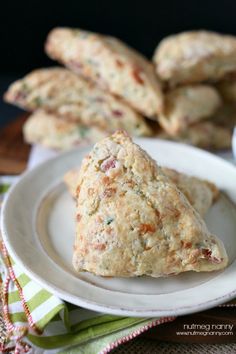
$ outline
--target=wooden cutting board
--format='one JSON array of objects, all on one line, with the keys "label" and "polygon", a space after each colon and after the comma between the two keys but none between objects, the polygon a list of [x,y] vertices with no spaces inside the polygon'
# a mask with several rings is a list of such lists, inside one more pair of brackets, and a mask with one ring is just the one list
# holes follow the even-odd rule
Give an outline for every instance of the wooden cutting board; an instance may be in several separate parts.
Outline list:
[{"label": "wooden cutting board", "polygon": [[0,175],[7,174],[12,175],[21,173],[25,170],[30,150],[30,146],[23,142],[22,127],[28,115],[29,114],[24,114],[12,122],[7,125],[7,126],[0,130]]},{"label": "wooden cutting board", "polygon": [[[155,340],[175,342],[190,343],[225,343],[236,342],[236,304],[228,307],[219,307],[199,313],[186,316],[181,316],[172,322],[163,324],[148,331],[142,336],[153,339]],[[19,174],[23,172],[26,167],[30,150],[30,146],[24,143],[22,133],[22,127],[28,115],[26,113],[15,120],[0,131],[0,175],[7,174]],[[204,332],[204,325],[216,326],[229,325],[234,325],[233,330],[233,335],[185,335],[183,334],[179,335],[178,332],[186,331],[186,328],[191,328],[192,325],[198,325],[198,332]],[[221,332],[227,332],[226,330],[220,329]]]}]

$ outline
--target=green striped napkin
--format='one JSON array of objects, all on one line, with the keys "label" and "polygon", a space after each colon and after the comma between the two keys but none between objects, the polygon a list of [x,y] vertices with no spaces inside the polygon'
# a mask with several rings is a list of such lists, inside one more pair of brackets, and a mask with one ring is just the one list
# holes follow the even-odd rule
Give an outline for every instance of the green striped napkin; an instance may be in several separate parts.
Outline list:
[{"label": "green striped napkin", "polygon": [[[79,353],[88,354],[107,353],[119,345],[137,336],[150,328],[162,323],[173,320],[175,318],[135,318],[106,315],[78,307],[65,302],[55,296],[44,289],[28,277],[9,255],[2,241],[1,240],[0,265],[0,276],[2,308],[2,313],[6,329],[6,335],[0,337],[0,351],[3,352],[14,346],[16,353],[32,352],[36,353],[39,347],[45,349],[42,353]],[[0,190],[3,196],[7,190],[8,183],[0,183]]]}]

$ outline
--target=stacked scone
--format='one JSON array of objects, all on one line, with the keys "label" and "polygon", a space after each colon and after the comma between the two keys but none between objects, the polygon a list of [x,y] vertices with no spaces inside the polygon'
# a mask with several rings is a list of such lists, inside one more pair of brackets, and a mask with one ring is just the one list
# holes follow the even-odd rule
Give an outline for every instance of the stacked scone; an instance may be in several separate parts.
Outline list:
[{"label": "stacked scone", "polygon": [[118,129],[123,129],[135,136],[148,136],[153,135],[151,128],[148,124],[145,117],[154,118],[163,110],[163,98],[161,86],[154,70],[152,63],[117,39],[79,30],[63,28],[56,28],[50,33],[46,42],[46,54],[64,64],[66,68],[59,67],[55,68],[41,69],[34,71],[22,79],[12,84],[5,96],[6,101],[17,105],[27,110],[34,112],[24,127],[24,135],[27,142],[34,143],[40,143],[52,148],[65,149],[86,142],[94,142]]},{"label": "stacked scone", "polygon": [[231,80],[215,85],[215,83],[230,77],[236,70],[236,38],[203,31],[184,33],[164,39],[156,50],[153,63],[118,39],[77,29],[65,28],[56,28],[50,32],[46,41],[45,49],[48,56],[66,67],[46,68],[36,70],[11,85],[5,96],[6,101],[17,105],[33,113],[24,126],[24,137],[28,143],[38,143],[54,149],[68,149],[76,145],[95,142],[120,128],[135,136],[150,136],[181,141],[206,148],[222,149],[230,147],[232,130],[236,110],[232,103],[226,105],[225,101],[233,101],[236,94],[236,84]]},{"label": "stacked scone", "polygon": [[229,147],[232,133],[232,129],[236,122],[236,109],[234,104],[236,101],[236,85],[233,79],[236,72],[236,38],[232,36],[218,34],[213,32],[201,31],[190,31],[167,37],[158,45],[153,58],[157,74],[165,85],[166,93],[166,101],[164,110],[160,116],[159,121],[165,132],[177,140],[184,140],[188,142],[208,148],[225,148]]}]

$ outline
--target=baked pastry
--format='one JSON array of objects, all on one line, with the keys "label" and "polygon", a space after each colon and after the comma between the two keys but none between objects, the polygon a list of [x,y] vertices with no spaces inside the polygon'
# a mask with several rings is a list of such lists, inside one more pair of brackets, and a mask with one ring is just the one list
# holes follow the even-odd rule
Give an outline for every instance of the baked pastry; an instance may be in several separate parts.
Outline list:
[{"label": "baked pastry", "polygon": [[58,67],[58,68],[39,69],[32,72],[22,79],[17,81],[10,86],[3,98],[8,102],[17,105],[27,110],[32,111],[42,108],[55,114],[88,126],[92,125],[111,133],[118,129],[124,129],[134,135],[150,135],[150,129],[146,123],[144,118],[123,102],[117,98],[95,87],[94,84],[88,82],[66,69]]},{"label": "baked pastry", "polygon": [[[177,187],[185,196],[197,212],[203,217],[207,212],[212,205],[217,199],[219,195],[219,191],[217,187],[212,183],[208,181],[204,180],[181,173],[173,169],[162,167],[163,172]],[[64,177],[64,181],[71,195],[76,199],[76,191],[78,184],[79,173],[79,169],[75,168],[67,172]]]},{"label": "baked pastry", "polygon": [[156,76],[153,65],[144,57],[121,41],[115,38],[78,29],[64,28],[55,28],[49,33],[45,47],[46,53],[53,59],[57,60],[75,72],[95,82],[104,89],[120,97],[142,114],[148,117],[152,117],[162,110],[162,94],[160,84]]},{"label": "baked pastry", "polygon": [[110,134],[94,126],[86,126],[80,123],[77,123],[69,120],[63,119],[56,115],[45,111],[41,109],[36,111],[28,118],[23,127],[23,133],[24,139],[27,143],[32,144],[39,144],[48,148],[59,150],[67,150],[77,146],[88,145],[86,144],[94,143]]},{"label": "baked pastry", "polygon": [[174,136],[179,134],[182,132],[187,130],[188,126],[214,114],[221,105],[221,99],[216,89],[210,86],[204,85],[186,85],[172,90],[167,93],[165,99],[165,107],[162,114],[160,114],[158,119],[160,124],[163,128],[169,134]]},{"label": "baked pastry", "polygon": [[155,130],[155,136],[161,139],[172,140],[188,144],[202,148],[210,150],[220,150],[227,149],[231,148],[232,135],[232,131],[228,127],[213,123],[213,121],[203,121],[205,122],[200,122],[190,126],[183,132],[176,136],[172,136],[164,131],[160,129],[160,127]]},{"label": "baked pastry", "polygon": [[209,209],[217,199],[219,195],[219,190],[214,183],[192,176],[187,175],[179,172],[173,169],[162,167],[164,173],[177,187],[185,196],[194,208],[202,217],[206,214]]},{"label": "baked pastry", "polygon": [[199,30],[201,31],[193,31],[185,32],[170,36],[162,40],[158,46],[154,54],[153,60],[156,66],[157,73],[161,79],[165,81],[171,86],[208,81],[216,82],[231,74],[236,72],[236,37],[207,31]]},{"label": "baked pastry", "polygon": [[185,197],[170,180],[152,158],[137,145],[132,142],[131,138],[122,132],[118,132],[96,144],[90,154],[85,157],[80,168],[76,193],[77,212],[76,219],[76,237],[74,246],[73,263],[76,271],[88,271],[101,276],[131,277],[146,275],[154,277],[160,277],[188,271],[210,271],[222,269],[226,266],[228,261],[225,249],[220,240],[210,234],[204,222]]}]

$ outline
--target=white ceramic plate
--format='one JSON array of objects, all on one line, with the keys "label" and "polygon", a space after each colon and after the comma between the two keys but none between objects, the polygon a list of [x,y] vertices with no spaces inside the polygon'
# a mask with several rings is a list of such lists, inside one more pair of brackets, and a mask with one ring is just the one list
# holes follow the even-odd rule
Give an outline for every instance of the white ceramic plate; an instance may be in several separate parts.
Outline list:
[{"label": "white ceramic plate", "polygon": [[82,159],[88,150],[75,150],[48,161],[25,174],[17,184],[11,190],[3,206],[2,221],[3,237],[8,249],[11,254],[29,276],[53,293],[63,299],[80,306],[102,312],[120,315],[149,317],[185,314],[203,310],[222,303],[236,296],[236,211],[233,203],[236,203],[236,170],[232,165],[213,155],[195,148],[171,142],[146,139],[140,139],[136,141],[146,150],[162,165],[168,166],[213,181],[224,193],[207,215],[206,220],[209,229],[223,240],[230,259],[230,264],[223,272],[199,273],[189,272],[173,277],[156,279],[147,277],[141,277],[133,279],[112,278],[108,279],[86,273],[76,274],[71,264],[73,239],[74,239],[74,203],[62,182],[62,177],[67,170],[80,165]]}]

